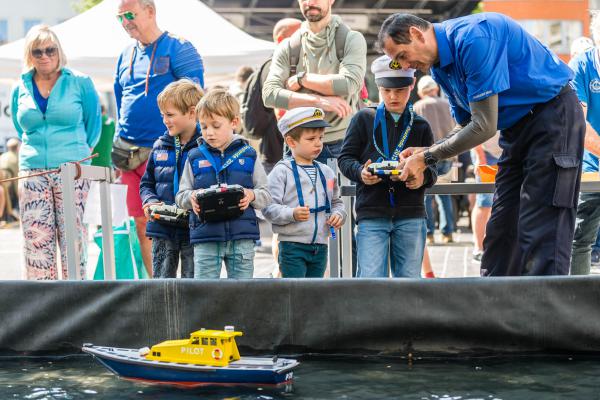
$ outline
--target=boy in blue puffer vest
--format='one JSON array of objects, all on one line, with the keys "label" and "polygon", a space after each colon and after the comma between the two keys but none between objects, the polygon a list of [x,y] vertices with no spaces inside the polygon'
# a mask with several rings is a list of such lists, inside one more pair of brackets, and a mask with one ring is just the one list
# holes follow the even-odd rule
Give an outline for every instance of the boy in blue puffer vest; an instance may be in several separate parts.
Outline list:
[{"label": "boy in blue puffer vest", "polygon": [[156,141],[150,154],[146,170],[140,184],[140,194],[145,214],[148,219],[146,234],[152,241],[152,269],[154,278],[175,278],[180,257],[181,259],[181,277],[186,278],[193,278],[194,269],[193,258],[193,250],[189,236],[189,227],[170,226],[150,219],[150,212],[155,205],[175,205],[175,196],[179,189],[179,183],[189,152],[196,147],[201,134],[196,121],[195,107],[203,96],[203,92],[200,86],[187,79],[182,79],[168,85],[158,96],[157,100],[167,132]]},{"label": "boy in blue puffer vest", "polygon": [[[196,108],[196,114],[202,130],[202,137],[199,141],[198,147],[190,152],[176,198],[178,206],[187,209],[193,209],[190,219],[190,239],[194,247],[194,277],[202,279],[219,279],[223,260],[230,278],[253,278],[254,242],[260,238],[259,227],[254,209],[261,209],[271,203],[271,196],[267,189],[267,177],[255,151],[243,137],[234,133],[240,122],[240,105],[234,96],[223,90],[211,90],[200,102]],[[236,218],[223,221],[200,221],[197,215],[201,209],[195,198],[198,192],[218,184],[239,185],[244,188],[244,196],[238,205],[244,214]]]}]

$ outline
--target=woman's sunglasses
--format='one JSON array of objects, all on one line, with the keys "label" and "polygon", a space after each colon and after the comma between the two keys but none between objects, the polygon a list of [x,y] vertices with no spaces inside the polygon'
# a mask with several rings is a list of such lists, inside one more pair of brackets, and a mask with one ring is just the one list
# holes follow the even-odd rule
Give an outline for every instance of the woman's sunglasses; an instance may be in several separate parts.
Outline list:
[{"label": "woman's sunglasses", "polygon": [[31,52],[32,56],[37,59],[41,59],[42,58],[44,54],[49,57],[54,57],[57,53],[57,47],[48,47],[44,49],[33,49]]},{"label": "woman's sunglasses", "polygon": [[123,21],[123,19],[125,19],[129,21],[134,20],[136,16],[135,13],[131,12],[132,11],[128,11],[120,14],[117,14],[117,19],[121,24]]}]

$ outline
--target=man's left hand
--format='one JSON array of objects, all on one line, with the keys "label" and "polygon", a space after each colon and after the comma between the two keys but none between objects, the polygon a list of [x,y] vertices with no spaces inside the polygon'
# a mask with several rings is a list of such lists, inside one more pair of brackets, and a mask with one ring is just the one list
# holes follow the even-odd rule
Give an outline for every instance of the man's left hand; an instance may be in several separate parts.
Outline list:
[{"label": "man's left hand", "polygon": [[409,189],[415,190],[420,188],[424,183],[424,173],[422,173],[412,178],[409,178],[406,182],[406,187]]},{"label": "man's left hand", "polygon": [[297,75],[292,75],[294,76],[289,77],[286,83],[286,89],[296,92],[301,88],[300,84],[299,84]]},{"label": "man's left hand", "polygon": [[412,155],[404,160],[403,163],[401,160],[400,168],[402,172],[399,177],[400,180],[406,182],[412,179],[416,179],[419,175],[423,180],[423,174],[426,167],[424,159],[424,152],[419,152]]}]

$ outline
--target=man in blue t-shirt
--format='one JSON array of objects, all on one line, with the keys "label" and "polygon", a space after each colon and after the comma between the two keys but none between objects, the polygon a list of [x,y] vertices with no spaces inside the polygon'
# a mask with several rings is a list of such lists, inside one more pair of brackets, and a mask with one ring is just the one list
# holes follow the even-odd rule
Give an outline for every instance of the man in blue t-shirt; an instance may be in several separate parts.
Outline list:
[{"label": "man in blue t-shirt", "polygon": [[[597,174],[599,170],[600,140],[599,134],[600,130],[600,61],[598,48],[592,47],[571,60],[569,64],[575,74],[572,84],[583,107],[587,122],[585,138],[585,150],[583,160],[583,172],[593,172]],[[571,275],[577,275],[590,274],[592,247],[595,243],[600,225],[600,193],[580,193],[577,214],[577,221],[572,250],[572,258]],[[591,27],[597,47],[600,31],[600,18],[596,16],[592,19]]]},{"label": "man in blue t-shirt", "polygon": [[418,175],[426,166],[459,154],[484,142],[501,129],[500,144],[503,150],[499,163],[492,214],[487,226],[481,267],[483,276],[532,275],[552,275],[569,273],[585,127],[584,117],[576,95],[569,85],[574,73],[553,53],[513,20],[498,13],[481,13],[434,24],[409,14],[396,14],[385,20],[379,33],[378,45],[402,66],[430,70],[432,76],[448,96],[454,118],[458,123],[451,136],[428,148],[405,149],[402,180]]},{"label": "man in blue t-shirt", "polygon": [[[192,44],[167,32],[161,31],[156,22],[156,8],[153,0],[121,0],[118,7],[117,18],[125,30],[136,42],[126,47],[118,59],[114,86],[117,108],[117,118],[116,139],[128,145],[151,148],[154,143],[166,130],[156,100],[158,95],[169,83],[184,78],[188,78],[204,86],[202,59]],[[146,169],[145,162],[134,170],[122,171],[122,183],[127,185],[127,204],[129,215],[134,217],[145,266],[151,277],[151,243],[145,234],[146,223],[139,191],[140,181]]]}]

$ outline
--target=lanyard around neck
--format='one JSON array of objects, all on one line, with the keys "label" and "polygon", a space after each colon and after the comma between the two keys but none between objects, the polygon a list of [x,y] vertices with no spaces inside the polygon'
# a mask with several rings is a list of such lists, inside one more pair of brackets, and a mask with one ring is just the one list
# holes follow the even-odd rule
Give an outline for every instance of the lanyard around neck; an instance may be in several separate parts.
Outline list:
[{"label": "lanyard around neck", "polygon": [[[410,116],[409,121],[402,134],[393,154],[390,156],[389,150],[387,124],[385,112],[385,106],[383,102],[378,105],[374,121],[373,130],[373,142],[377,151],[384,160],[398,161],[401,152],[405,145],[411,130],[414,119],[414,113],[412,104],[408,103],[408,109]],[[377,144],[376,135],[377,128],[381,125],[381,140],[383,147],[383,153]],[[403,115],[400,119],[404,120]]]},{"label": "lanyard around neck", "polygon": [[220,167],[218,161],[207,147],[206,144],[202,144],[198,149],[205,157],[209,162],[215,171],[216,175],[217,183],[221,184],[220,179],[220,173],[230,166],[232,163],[242,156],[243,153],[251,147],[250,145],[246,144],[225,161]]},{"label": "lanyard around neck", "polygon": [[175,151],[175,164],[173,180],[174,190],[174,194],[176,195],[178,193],[179,189],[179,175],[178,171],[179,167],[179,159],[181,152],[181,147],[179,135],[174,137]]},{"label": "lanyard around neck", "polygon": [[[310,213],[316,213],[325,211],[327,215],[331,213],[331,207],[327,192],[327,183],[323,173],[321,169],[316,162],[313,161],[313,165],[317,172],[322,183],[325,195],[325,205],[320,207],[318,205],[318,199],[315,208],[310,208]],[[296,161],[292,158],[291,164],[295,182],[297,192],[298,200],[300,207],[304,207],[305,206],[302,189],[302,185],[300,180],[298,167]]]},{"label": "lanyard around neck", "polygon": [[[158,42],[160,38],[154,42],[152,51],[148,67],[146,74],[145,85],[145,96],[147,96],[149,88],[149,83],[150,73],[154,59],[157,46]],[[135,55],[137,51],[137,45],[135,45],[132,50],[130,59],[129,72],[130,78],[134,77],[133,76],[133,66]]]}]

